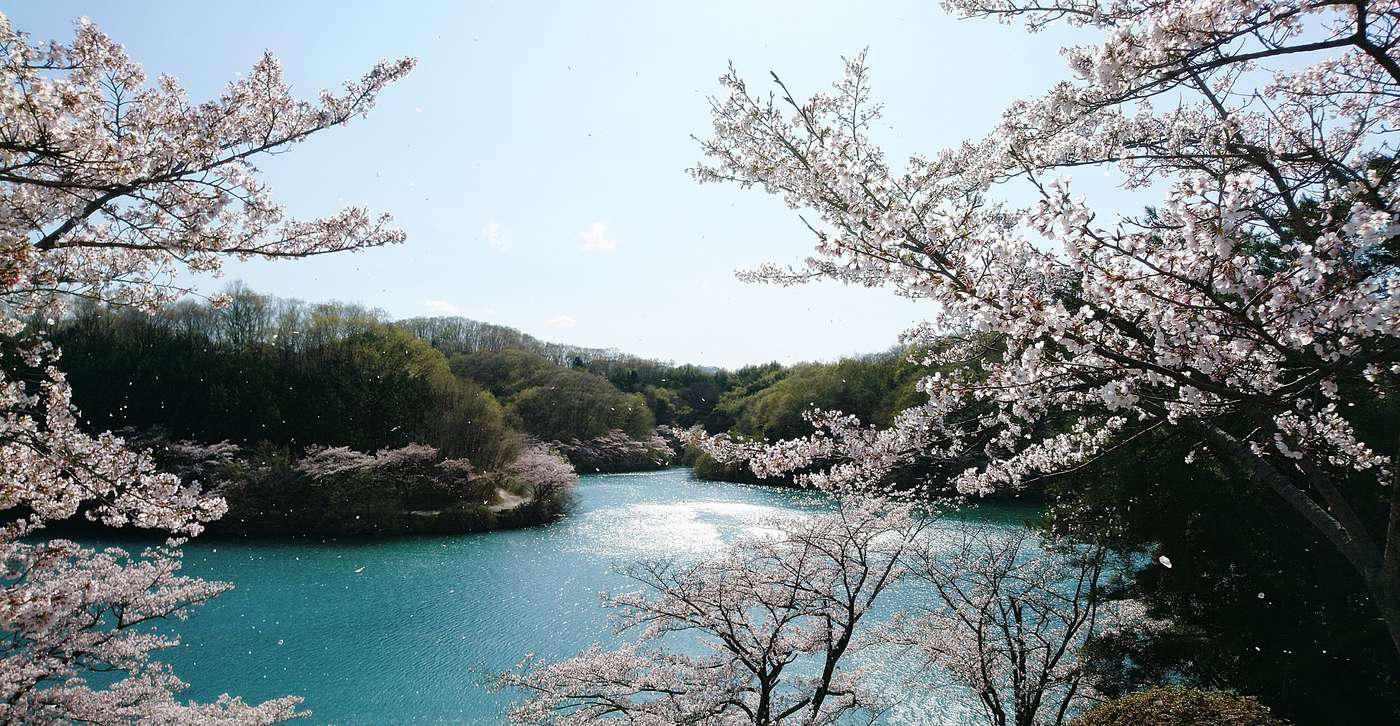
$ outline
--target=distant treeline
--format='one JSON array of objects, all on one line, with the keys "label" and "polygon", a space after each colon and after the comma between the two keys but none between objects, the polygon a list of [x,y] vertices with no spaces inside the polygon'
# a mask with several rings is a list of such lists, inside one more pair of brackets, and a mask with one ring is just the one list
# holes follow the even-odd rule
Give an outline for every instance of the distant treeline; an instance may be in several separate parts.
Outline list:
[{"label": "distant treeline", "polygon": [[802,412],[813,407],[844,410],[878,425],[921,398],[915,387],[921,370],[898,351],[838,361],[785,367],[774,363],[727,370],[646,360],[612,351],[544,342],[512,329],[459,318],[419,318],[393,322],[381,313],[356,305],[279,299],[236,286],[222,308],[187,300],[154,314],[86,304],[51,327],[80,410],[94,429],[163,428],[173,438],[253,444],[262,441],[291,446],[340,446],[369,451],[421,443],[487,468],[501,465],[519,449],[511,434],[516,431],[544,441],[588,441],[618,430],[637,440],[647,439],[656,425],[734,432],[767,439],[797,436],[808,431]]},{"label": "distant treeline", "polygon": [[[774,362],[731,370],[687,364],[675,364],[636,357],[613,349],[588,348],[542,341],[514,329],[461,318],[439,317],[402,320],[392,324],[416,335],[448,356],[455,372],[476,381],[504,400],[521,392],[533,382],[561,376],[553,385],[584,387],[583,395],[598,394],[598,381],[593,378],[565,378],[557,372],[558,367],[594,374],[621,392],[640,396],[654,424],[688,428],[697,424],[711,432],[731,431],[766,438],[784,438],[809,433],[801,412],[810,407],[844,410],[872,423],[887,424],[896,412],[922,399],[915,387],[923,369],[910,363],[902,349],[826,363],[804,363],[786,367]],[[633,428],[623,425],[612,426],[637,434],[640,427],[633,421]]]},{"label": "distant treeline", "polygon": [[586,362],[632,357],[614,349],[589,348],[543,341],[513,328],[457,317],[420,317],[396,321],[395,325],[408,331],[448,355],[494,352],[510,349],[527,351],[558,365],[567,365],[576,360]]},{"label": "distant treeline", "polygon": [[[881,425],[920,397],[914,387],[920,371],[895,352],[826,364],[749,366],[735,371],[651,361],[610,351],[543,342],[508,328],[447,318],[390,321],[383,313],[355,305],[278,299],[235,286],[222,306],[188,300],[151,314],[126,308],[81,304],[59,321],[34,320],[50,329],[85,423],[94,430],[117,430],[150,444],[164,460],[169,453],[227,442],[242,452],[216,471],[245,531],[358,531],[345,522],[368,522],[369,531],[391,532],[438,524],[382,514],[412,500],[398,495],[365,497],[367,477],[355,478],[360,505],[340,496],[322,522],[302,513],[271,520],[260,513],[280,509],[251,506],[274,490],[299,491],[310,485],[295,464],[318,449],[339,448],[369,456],[416,446],[429,447],[441,461],[466,461],[476,480],[506,482],[528,495],[529,481],[505,475],[532,439],[549,443],[582,473],[653,469],[684,461],[708,478],[752,480],[745,471],[720,466],[656,432],[657,425],[733,432],[764,439],[798,436],[809,430],[801,414],[812,407],[844,410]],[[445,479],[437,485],[457,487],[462,503],[481,511],[497,497],[492,485],[480,493]],[[363,507],[373,504],[375,516],[356,520]]]}]

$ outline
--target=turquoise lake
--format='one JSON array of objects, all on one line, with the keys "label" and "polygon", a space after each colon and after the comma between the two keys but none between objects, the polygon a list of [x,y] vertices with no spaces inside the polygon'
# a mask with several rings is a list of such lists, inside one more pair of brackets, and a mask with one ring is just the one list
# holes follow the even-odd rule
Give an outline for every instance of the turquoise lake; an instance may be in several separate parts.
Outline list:
[{"label": "turquoise lake", "polygon": [[[160,654],[191,687],[182,697],[208,701],[225,691],[253,702],[288,694],[302,695],[313,716],[302,724],[493,724],[503,722],[504,708],[517,696],[487,692],[482,685],[489,675],[512,667],[528,654],[563,659],[594,643],[612,641],[597,592],[627,586],[612,570],[631,560],[702,555],[780,513],[823,509],[827,502],[815,493],[696,481],[687,468],[649,473],[583,476],[577,490],[577,508],[564,520],[544,527],[464,536],[335,542],[196,540],[185,546],[186,573],[234,583],[235,589],[196,609],[189,621],[173,623],[185,644]],[[955,724],[964,721],[955,696],[909,692],[887,723]],[[992,517],[1009,521],[1027,511],[997,508]],[[905,688],[892,668],[889,688]]]}]

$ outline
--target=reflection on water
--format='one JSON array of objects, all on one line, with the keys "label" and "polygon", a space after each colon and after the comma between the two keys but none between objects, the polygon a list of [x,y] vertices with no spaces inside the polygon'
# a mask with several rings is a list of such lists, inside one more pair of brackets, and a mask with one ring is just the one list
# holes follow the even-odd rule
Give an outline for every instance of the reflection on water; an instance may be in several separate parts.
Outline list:
[{"label": "reflection on water", "polygon": [[[453,537],[319,543],[198,541],[185,546],[188,573],[234,582],[236,589],[199,608],[188,622],[172,624],[185,644],[163,656],[192,687],[185,697],[207,700],[227,691],[253,701],[293,693],[304,696],[314,723],[359,724],[408,723],[498,723],[511,695],[487,693],[480,687],[485,675],[510,668],[529,653],[555,659],[568,656],[593,643],[613,640],[596,593],[627,584],[612,571],[619,564],[637,559],[704,554],[746,532],[759,532],[775,516],[805,516],[827,505],[812,493],[695,481],[685,468],[652,473],[582,477],[577,511],[559,524],[525,530]],[[951,723],[946,706],[903,691],[904,707],[889,715],[891,724]],[[895,665],[870,663],[885,669],[892,688],[899,687]]]},{"label": "reflection on water", "polygon": [[576,546],[587,552],[622,557],[651,557],[688,554],[702,554],[719,548],[736,537],[772,530],[769,524],[774,518],[795,516],[794,507],[735,502],[643,503],[598,509],[585,514],[578,523],[579,538]]}]

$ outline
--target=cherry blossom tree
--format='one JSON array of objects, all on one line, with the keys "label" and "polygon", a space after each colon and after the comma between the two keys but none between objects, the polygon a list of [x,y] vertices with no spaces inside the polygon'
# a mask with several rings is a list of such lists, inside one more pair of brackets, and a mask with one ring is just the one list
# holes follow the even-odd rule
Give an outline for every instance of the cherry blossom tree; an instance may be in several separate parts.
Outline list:
[{"label": "cherry blossom tree", "polygon": [[1132,600],[1110,600],[1108,587],[1117,564],[1104,547],[1047,544],[1027,528],[1012,530],[971,521],[941,527],[909,552],[906,559],[913,580],[923,586],[915,610],[899,613],[882,627],[883,639],[918,654],[924,662],[921,674],[934,686],[951,686],[973,693],[987,723],[997,726],[1060,725],[1091,700],[1093,693],[1078,653],[1093,636],[1128,625],[1141,626],[1146,622],[1141,606]]},{"label": "cherry blossom tree", "polygon": [[514,480],[531,486],[535,496],[545,498],[572,487],[578,482],[578,475],[571,464],[554,447],[538,442],[530,442],[513,461],[505,467],[505,475]]},{"label": "cherry blossom tree", "polygon": [[[156,619],[185,616],[190,608],[229,587],[179,575],[179,538],[134,557],[118,548],[96,551],[61,540],[33,544],[44,524],[78,515],[111,526],[129,525],[191,536],[226,509],[223,502],[154,469],[151,458],[109,433],[91,435],[81,429],[54,351],[41,334],[45,319],[61,313],[66,300],[79,297],[153,309],[187,292],[176,282],[181,271],[216,272],[225,257],[301,257],[402,241],[404,234],[388,227],[388,218],[354,207],[320,220],[290,220],[255,173],[254,160],[368,112],[380,90],[412,69],[412,59],[379,63],[361,79],[309,103],[293,98],[276,59],[267,54],[216,99],[193,104],[173,77],[149,78],[120,46],[86,20],[78,20],[72,42],[35,43],[0,14],[0,317],[0,507],[8,515],[0,536],[0,719],[8,723],[131,722],[170,723],[267,723],[294,716],[299,699],[288,697],[253,706],[226,695],[209,704],[179,703],[174,696],[186,685],[149,655],[176,642],[150,628]],[[105,687],[89,683],[87,676],[100,671],[120,674]]]},{"label": "cherry blossom tree", "polygon": [[[695,562],[647,562],[624,570],[641,591],[603,596],[605,603],[619,611],[618,632],[640,631],[640,640],[611,650],[595,646],[568,660],[534,666],[527,661],[519,670],[502,676],[499,686],[523,691],[530,696],[509,713],[515,723],[583,724],[618,716],[636,724],[830,724],[867,721],[888,706],[862,683],[862,669],[849,667],[850,655],[867,643],[863,622],[878,599],[905,575],[901,557],[914,543],[928,520],[901,508],[870,500],[848,499],[837,513],[772,522],[772,534],[746,537],[711,558]],[[675,637],[692,636],[700,645],[689,648]]]},{"label": "cherry blossom tree", "polygon": [[[764,266],[744,277],[787,285],[820,278],[892,289],[932,305],[928,322],[907,334],[924,363],[942,368],[922,382],[929,399],[879,430],[836,412],[813,412],[816,434],[771,444],[718,438],[705,445],[721,461],[746,461],[761,475],[799,471],[804,482],[826,488],[868,487],[914,455],[955,458],[975,451],[982,461],[952,478],[962,493],[985,493],[1073,469],[1154,429],[1170,429],[1195,441],[1192,459],[1217,459],[1248,472],[1330,540],[1356,569],[1400,651],[1400,486],[1391,457],[1357,434],[1353,403],[1395,394],[1400,368],[1396,123],[1400,118],[1400,7],[1393,2],[1066,0],[948,0],[953,13],[1023,23],[1032,32],[1058,24],[1101,36],[1100,43],[1064,49],[1071,76],[1042,96],[1013,103],[990,134],[893,167],[870,136],[881,109],[873,101],[864,53],[851,59],[833,90],[800,101],[775,74],[775,93],[757,94],[732,68],[721,80],[726,93],[713,101],[714,130],[695,178],[762,188],[800,211],[816,238],[816,253],[801,267]],[[1074,193],[1066,174],[1079,166],[1116,172],[1123,188],[1155,202],[1144,214],[1097,206]],[[1004,201],[1026,191],[1036,200],[1023,209]]]}]

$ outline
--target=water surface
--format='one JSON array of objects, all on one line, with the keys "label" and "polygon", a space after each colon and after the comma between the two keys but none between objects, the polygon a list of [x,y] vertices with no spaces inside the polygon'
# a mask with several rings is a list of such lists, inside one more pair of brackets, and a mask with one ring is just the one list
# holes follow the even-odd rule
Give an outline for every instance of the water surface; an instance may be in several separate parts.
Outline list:
[{"label": "water surface", "polygon": [[[191,687],[182,697],[211,700],[224,691],[255,702],[291,693],[303,696],[313,724],[499,723],[512,695],[487,693],[481,686],[486,675],[511,668],[529,653],[563,659],[596,642],[609,642],[606,611],[599,606],[597,592],[628,584],[612,571],[620,564],[640,559],[701,554],[762,525],[775,514],[823,509],[828,503],[815,493],[697,481],[686,468],[651,473],[583,476],[578,488],[578,506],[566,520],[545,527],[462,536],[332,542],[196,540],[185,547],[187,573],[232,582],[236,589],[197,609],[191,620],[173,625],[185,642],[180,648],[160,654]],[[911,703],[890,719],[902,723],[950,723],[948,710]]]}]

